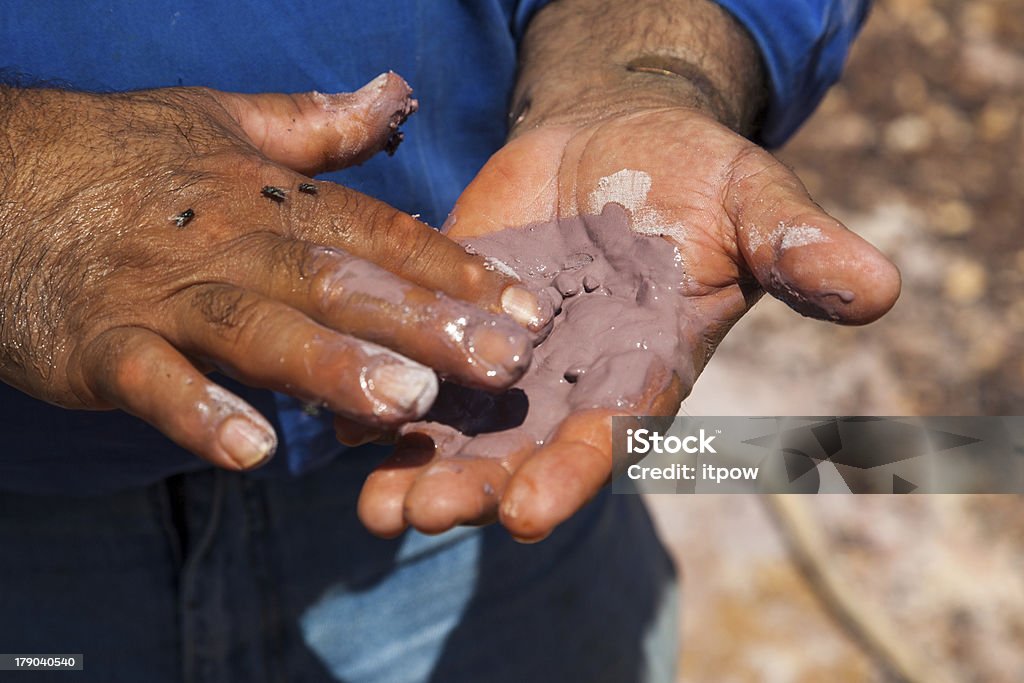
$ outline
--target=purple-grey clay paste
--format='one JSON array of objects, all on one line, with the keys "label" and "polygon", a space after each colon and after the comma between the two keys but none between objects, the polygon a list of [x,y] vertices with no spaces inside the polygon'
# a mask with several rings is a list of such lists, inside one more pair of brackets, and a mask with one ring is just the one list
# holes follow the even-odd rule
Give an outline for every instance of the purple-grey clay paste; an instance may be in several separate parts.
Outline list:
[{"label": "purple-grey clay paste", "polygon": [[688,318],[693,308],[680,293],[686,275],[677,249],[663,237],[636,234],[630,230],[628,216],[620,204],[608,203],[601,214],[513,228],[463,241],[468,252],[484,254],[495,269],[514,271],[525,285],[549,300],[558,314],[538,336],[531,367],[520,381],[504,393],[490,394],[445,382],[434,405],[423,421],[403,426],[401,434],[420,433],[431,437],[442,454],[505,456],[528,441],[538,445],[546,442],[567,415],[588,408],[609,408],[628,413],[649,390],[647,384],[657,377],[667,388],[672,372],[686,385],[695,379],[692,355],[680,350],[680,339],[688,336]]}]

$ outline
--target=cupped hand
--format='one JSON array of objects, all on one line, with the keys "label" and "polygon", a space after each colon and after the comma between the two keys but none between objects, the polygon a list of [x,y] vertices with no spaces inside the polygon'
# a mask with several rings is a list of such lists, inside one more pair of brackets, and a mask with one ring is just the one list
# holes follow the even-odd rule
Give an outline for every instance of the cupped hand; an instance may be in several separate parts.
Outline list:
[{"label": "cupped hand", "polygon": [[[671,291],[673,314],[661,316],[660,328],[643,336],[618,339],[608,330],[597,336],[598,360],[627,352],[623,344],[641,344],[649,362],[629,366],[643,369],[634,389],[620,396],[576,395],[583,385],[559,388],[563,367],[550,368],[547,391],[564,392],[569,409],[543,434],[530,431],[531,415],[518,425],[505,424],[513,403],[491,402],[497,427],[488,431],[477,426],[466,435],[428,421],[405,429],[395,452],[367,481],[360,500],[360,518],[375,533],[392,536],[408,526],[435,533],[461,523],[483,523],[497,518],[520,540],[538,540],[576,511],[607,482],[612,472],[611,419],[612,415],[674,414],[724,334],[766,291],[805,315],[845,324],[867,324],[885,313],[895,302],[901,285],[897,269],[878,251],[814,204],[796,176],[768,153],[696,109],[662,108],[624,114],[589,125],[542,127],[524,132],[494,156],[460,199],[449,223],[448,236],[484,246],[494,233],[510,228],[600,214],[609,203],[621,205],[632,231],[670,243],[679,267],[677,279],[655,284]],[[572,325],[567,321],[535,350],[535,365],[552,357],[565,357],[564,347],[592,343],[579,335],[555,336]],[[654,348],[662,335],[677,341],[671,360]],[[616,310],[608,308],[607,327],[615,328]],[[641,258],[611,253],[608,258]]]},{"label": "cupped hand", "polygon": [[416,107],[407,84],[395,74],[385,74],[352,94],[240,95],[186,88],[103,95],[46,90],[1,91],[3,179],[0,213],[4,274],[0,289],[0,379],[36,397],[68,408],[123,409],[146,420],[182,446],[217,465],[238,470],[256,466],[273,454],[277,440],[271,425],[244,401],[209,380],[203,371],[215,368],[254,386],[278,390],[318,404],[359,423],[387,429],[421,416],[435,399],[438,374],[464,384],[491,390],[506,388],[520,377],[532,354],[528,333],[501,311],[528,325],[543,325],[535,297],[414,218],[343,186],[310,180],[309,175],[362,162],[383,148],[391,153],[402,137],[397,128]]}]

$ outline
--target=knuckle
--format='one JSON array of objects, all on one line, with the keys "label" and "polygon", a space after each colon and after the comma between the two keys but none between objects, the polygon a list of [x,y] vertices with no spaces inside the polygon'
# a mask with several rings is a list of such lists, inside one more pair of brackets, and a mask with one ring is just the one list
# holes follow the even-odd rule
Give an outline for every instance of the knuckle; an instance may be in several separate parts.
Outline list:
[{"label": "knuckle", "polygon": [[274,279],[280,282],[281,286],[290,290],[303,292],[309,304],[319,313],[335,312],[347,304],[352,284],[366,275],[364,266],[368,265],[344,251],[300,241],[287,241],[279,245],[273,260]]},{"label": "knuckle", "polygon": [[382,255],[384,263],[390,270],[404,271],[414,264],[418,270],[428,270],[440,267],[442,255],[435,247],[435,234],[432,229],[425,226],[420,226],[400,212],[392,209],[387,215],[381,217],[379,230],[380,239],[376,244],[378,253]]},{"label": "knuckle", "polygon": [[276,243],[271,261],[271,268],[272,276],[290,284],[315,276],[320,267],[319,263],[321,259],[317,252],[317,247],[298,240],[287,240]]},{"label": "knuckle", "polygon": [[215,327],[233,328],[239,324],[239,310],[245,294],[240,290],[235,290],[224,287],[204,287],[195,291],[192,300],[192,304],[205,322]]},{"label": "knuckle", "polygon": [[318,248],[317,267],[316,271],[310,279],[309,292],[311,303],[320,314],[342,314],[351,304],[354,292],[359,289],[358,282],[368,275],[384,275],[380,273],[367,273],[367,269],[375,269],[371,265],[340,251],[328,248]]},{"label": "knuckle", "polygon": [[373,256],[373,260],[379,262],[378,257],[386,259],[399,259],[408,257],[409,253],[416,251],[416,237],[412,231],[403,229],[408,227],[401,219],[404,214],[396,209],[382,202],[351,200],[350,205],[350,214]]},{"label": "knuckle", "polygon": [[226,285],[201,287],[192,293],[191,304],[202,320],[213,333],[229,342],[236,343],[244,341],[246,336],[250,336],[260,327],[266,316],[266,312],[258,301],[254,301],[243,290]]},{"label": "knuckle", "polygon": [[371,202],[363,205],[364,223],[375,226],[375,230],[380,230],[390,238],[401,240],[409,231],[409,225],[405,219],[406,215],[397,209],[382,202]]},{"label": "knuckle", "polygon": [[478,293],[484,289],[488,282],[498,277],[493,271],[488,270],[484,264],[476,260],[468,260],[460,265],[462,266],[454,271],[462,277],[454,283],[474,294]]},{"label": "knuckle", "polygon": [[321,192],[321,197],[318,201],[310,202],[309,208],[295,215],[289,227],[291,236],[307,237],[314,241],[325,244],[350,248],[362,241],[361,237],[360,220],[358,214],[358,200],[354,192],[343,187],[327,186]]},{"label": "knuckle", "polygon": [[134,394],[145,390],[149,383],[148,379],[154,366],[159,361],[151,346],[141,345],[133,348],[119,351],[110,348],[109,353],[118,353],[116,357],[111,360],[111,372],[108,389],[116,395],[124,396]]},{"label": "knuckle", "polygon": [[264,339],[267,331],[274,328],[270,320],[273,315],[274,308],[265,302],[246,300],[237,307],[235,315],[235,325],[228,333],[229,338],[233,338],[236,343],[243,346],[252,346],[259,343]]},{"label": "knuckle", "polygon": [[350,193],[339,193],[337,201],[329,208],[325,206],[323,215],[324,241],[328,244],[349,248],[357,247],[360,243],[364,242],[365,222],[361,217],[362,211],[359,200]]}]

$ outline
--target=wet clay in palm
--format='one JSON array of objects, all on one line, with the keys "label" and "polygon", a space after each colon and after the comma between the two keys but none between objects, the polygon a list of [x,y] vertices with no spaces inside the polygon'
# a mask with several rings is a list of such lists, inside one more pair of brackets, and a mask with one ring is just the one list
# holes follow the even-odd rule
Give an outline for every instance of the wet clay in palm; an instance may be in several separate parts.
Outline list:
[{"label": "wet clay in palm", "polygon": [[514,274],[550,302],[558,314],[539,338],[528,373],[510,390],[497,395],[444,383],[433,407],[423,421],[407,425],[401,432],[428,434],[443,453],[452,454],[464,448],[467,454],[502,456],[528,441],[540,446],[570,413],[591,408],[612,408],[627,413],[641,400],[652,378],[659,378],[658,392],[668,386],[673,371],[681,378],[691,378],[689,356],[678,349],[687,307],[679,291],[685,275],[677,248],[661,237],[632,233],[625,210],[617,204],[607,204],[602,214],[509,229],[462,241],[468,252],[483,254],[492,268]]}]

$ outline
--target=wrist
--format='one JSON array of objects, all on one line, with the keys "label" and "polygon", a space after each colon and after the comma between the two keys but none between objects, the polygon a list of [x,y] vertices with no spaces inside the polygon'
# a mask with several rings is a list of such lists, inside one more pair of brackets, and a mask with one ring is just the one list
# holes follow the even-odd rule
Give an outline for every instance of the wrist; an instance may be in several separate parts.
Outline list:
[{"label": "wrist", "polygon": [[[767,99],[767,80],[758,49],[746,30],[728,13],[709,0],[639,0],[611,3],[595,0],[561,0],[545,8],[534,18],[524,39],[521,66],[510,117],[511,136],[535,127],[554,124],[587,125],[610,117],[647,109],[677,107],[696,109],[746,137],[755,133]],[[585,40],[566,42],[566,35],[586,36]]]},{"label": "wrist", "polygon": [[542,93],[537,95],[527,94],[515,102],[510,116],[510,138],[528,130],[545,126],[567,126],[582,128],[612,118],[642,111],[670,108],[691,109],[723,123],[735,119],[717,91],[709,89],[703,79],[695,79],[652,66],[643,69],[627,70],[621,74],[609,74],[600,79],[602,87],[585,87],[570,101],[561,100],[556,94],[549,102]]},{"label": "wrist", "polygon": [[52,177],[60,173],[55,161],[71,155],[71,150],[60,148],[60,138],[71,126],[70,116],[76,108],[65,100],[72,95],[64,91],[43,89],[1,87],[0,92],[0,169],[4,170],[0,178],[0,188],[8,201],[0,204],[0,208],[18,205],[27,197],[39,198],[42,189],[36,179]]}]

